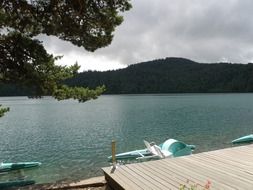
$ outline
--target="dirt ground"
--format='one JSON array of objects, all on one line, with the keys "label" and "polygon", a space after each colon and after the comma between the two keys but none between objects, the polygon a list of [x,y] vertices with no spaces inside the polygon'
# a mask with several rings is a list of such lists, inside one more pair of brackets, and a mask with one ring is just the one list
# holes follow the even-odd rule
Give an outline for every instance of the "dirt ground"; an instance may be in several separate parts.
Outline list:
[{"label": "dirt ground", "polygon": [[39,184],[28,186],[16,188],[11,188],[11,190],[111,190],[107,185],[103,175],[98,177],[96,177],[88,179],[78,181],[69,183],[59,183],[43,184]]}]

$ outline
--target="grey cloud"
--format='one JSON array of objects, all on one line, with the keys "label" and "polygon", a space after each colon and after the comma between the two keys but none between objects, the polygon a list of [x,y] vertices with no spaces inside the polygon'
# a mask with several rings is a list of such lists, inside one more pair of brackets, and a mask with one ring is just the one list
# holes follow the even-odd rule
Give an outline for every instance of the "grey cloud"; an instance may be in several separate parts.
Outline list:
[{"label": "grey cloud", "polygon": [[[198,0],[132,0],[133,8],[128,12],[124,13],[124,21],[122,25],[117,28],[115,32],[115,36],[112,44],[105,48],[100,49],[91,54],[94,56],[104,56],[112,60],[117,60],[121,63],[127,65],[143,61],[166,57],[175,56],[184,57],[203,62],[216,62],[224,59],[233,62],[248,62],[253,61],[253,45],[252,41],[253,33],[253,19],[252,14],[253,0],[207,0],[209,1]],[[86,55],[90,54],[82,48],[75,47],[69,43],[63,42],[54,38],[43,38],[47,47],[54,49],[57,53],[66,55],[70,52],[77,52]]]}]

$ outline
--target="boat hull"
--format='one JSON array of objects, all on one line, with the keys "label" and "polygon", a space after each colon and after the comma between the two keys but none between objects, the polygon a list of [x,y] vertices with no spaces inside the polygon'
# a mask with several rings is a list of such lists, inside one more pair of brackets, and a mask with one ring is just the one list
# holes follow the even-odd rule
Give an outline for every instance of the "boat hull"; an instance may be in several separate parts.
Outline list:
[{"label": "boat hull", "polygon": [[[144,156],[148,156],[153,155],[146,149],[139,149],[141,150],[136,150],[123,153],[117,154],[116,157],[117,160],[134,159]],[[108,161],[112,161],[112,156],[109,156],[108,159]]]},{"label": "boat hull", "polygon": [[253,140],[253,134],[249,134],[251,135],[247,135],[236,139],[231,142],[233,143],[243,143],[252,142]]},{"label": "boat hull", "polygon": [[1,163],[0,166],[0,173],[3,172],[8,172],[10,171],[23,169],[32,168],[40,166],[42,164],[39,162],[19,162],[15,163]]}]

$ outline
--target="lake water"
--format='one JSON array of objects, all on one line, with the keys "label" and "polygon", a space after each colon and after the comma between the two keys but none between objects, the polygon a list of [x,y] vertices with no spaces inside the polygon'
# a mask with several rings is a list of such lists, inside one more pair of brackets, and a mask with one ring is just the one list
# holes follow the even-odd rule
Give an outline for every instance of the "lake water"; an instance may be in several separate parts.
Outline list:
[{"label": "lake water", "polygon": [[[100,168],[109,165],[107,158],[110,154],[111,140],[115,139],[117,143],[117,153],[121,152],[144,148],[143,139],[154,141],[158,144],[169,138],[174,138],[196,146],[196,152],[208,151],[232,146],[230,141],[240,136],[253,133],[253,94],[169,94],[167,95],[104,95],[95,100],[84,103],[80,103],[70,100],[60,102],[48,97],[41,99],[29,99],[25,97],[0,97],[0,104],[10,107],[10,111],[0,121],[0,161],[10,162],[23,161],[39,161],[43,163],[40,168],[26,171],[26,175],[40,183],[62,180],[73,180],[102,175]],[[5,177],[0,175],[0,179]]]}]

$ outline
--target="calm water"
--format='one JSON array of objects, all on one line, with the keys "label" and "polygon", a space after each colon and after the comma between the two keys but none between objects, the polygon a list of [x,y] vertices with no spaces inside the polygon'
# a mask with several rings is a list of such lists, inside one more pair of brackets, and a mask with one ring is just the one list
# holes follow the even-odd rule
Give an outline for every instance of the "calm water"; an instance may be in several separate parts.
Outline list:
[{"label": "calm water", "polygon": [[[110,153],[110,143],[113,138],[117,141],[117,152],[120,152],[143,148],[143,139],[160,143],[169,138],[175,138],[197,146],[196,152],[218,149],[232,146],[230,142],[239,136],[252,133],[253,125],[253,94],[186,94],[174,95],[123,95],[101,96],[98,100],[90,101],[86,103],[78,103],[72,100],[59,102],[51,98],[47,98],[35,100],[22,97],[0,98],[0,104],[10,107],[11,111],[4,117],[0,119],[0,160],[5,162],[26,161],[39,161],[44,164],[39,168],[24,173],[38,182],[51,182],[65,179],[72,180],[101,175],[100,167],[108,166],[107,157]],[[5,177],[0,175],[0,179]]]}]

